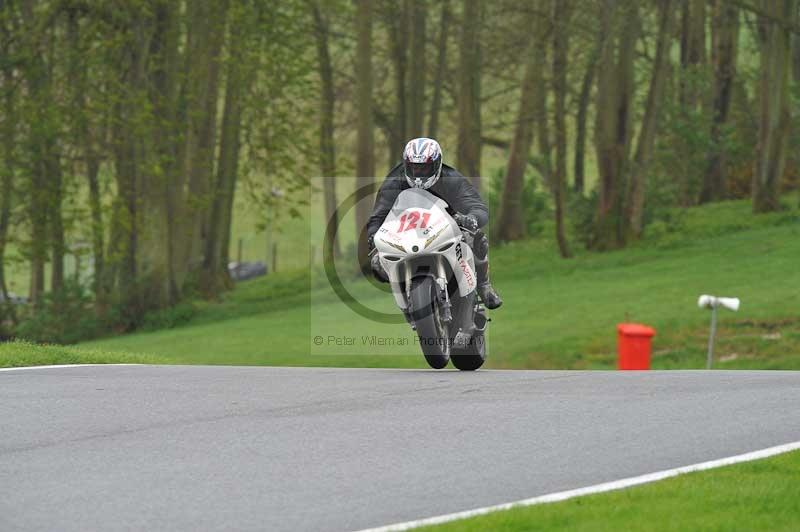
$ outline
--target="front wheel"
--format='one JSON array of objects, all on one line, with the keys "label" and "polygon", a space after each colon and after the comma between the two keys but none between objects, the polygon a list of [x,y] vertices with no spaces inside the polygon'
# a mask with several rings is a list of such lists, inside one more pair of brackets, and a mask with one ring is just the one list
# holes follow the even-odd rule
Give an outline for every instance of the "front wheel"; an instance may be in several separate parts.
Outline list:
[{"label": "front wheel", "polygon": [[430,276],[413,278],[411,286],[410,302],[412,311],[410,316],[414,322],[424,356],[428,364],[435,369],[442,369],[447,365],[450,357],[450,340],[448,335],[447,324],[441,321],[439,308],[435,294],[436,285]]}]

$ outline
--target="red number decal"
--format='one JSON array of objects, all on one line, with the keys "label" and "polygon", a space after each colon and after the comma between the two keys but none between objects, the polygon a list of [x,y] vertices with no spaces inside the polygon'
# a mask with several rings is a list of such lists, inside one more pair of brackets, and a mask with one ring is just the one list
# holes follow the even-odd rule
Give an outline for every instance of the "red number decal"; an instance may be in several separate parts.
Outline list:
[{"label": "red number decal", "polygon": [[400,225],[397,231],[399,233],[403,232],[406,219],[407,215],[405,214],[403,214],[400,219]]},{"label": "red number decal", "polygon": [[430,213],[424,213],[421,217],[418,211],[410,211],[403,214],[400,219],[400,224],[397,233],[402,233],[402,232],[417,228],[421,218],[421,223],[418,228],[424,229],[427,228],[430,217]]},{"label": "red number decal", "polygon": [[420,214],[416,211],[409,212],[408,221],[405,231],[417,228],[417,225],[420,219]]}]

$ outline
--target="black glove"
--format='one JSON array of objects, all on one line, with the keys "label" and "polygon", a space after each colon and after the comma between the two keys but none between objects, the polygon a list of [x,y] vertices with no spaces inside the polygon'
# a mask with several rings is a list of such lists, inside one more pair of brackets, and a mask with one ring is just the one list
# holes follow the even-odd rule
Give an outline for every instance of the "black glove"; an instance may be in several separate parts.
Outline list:
[{"label": "black glove", "polygon": [[371,252],[375,249],[374,236],[375,235],[370,235],[368,238],[368,251]]},{"label": "black glove", "polygon": [[470,214],[466,214],[456,213],[454,218],[459,226],[465,229],[470,232],[474,232],[478,230],[478,222],[476,217]]},{"label": "black glove", "polygon": [[389,279],[387,274],[380,262],[380,259],[378,253],[374,253],[371,258],[371,268],[376,279],[381,282],[388,283]]}]

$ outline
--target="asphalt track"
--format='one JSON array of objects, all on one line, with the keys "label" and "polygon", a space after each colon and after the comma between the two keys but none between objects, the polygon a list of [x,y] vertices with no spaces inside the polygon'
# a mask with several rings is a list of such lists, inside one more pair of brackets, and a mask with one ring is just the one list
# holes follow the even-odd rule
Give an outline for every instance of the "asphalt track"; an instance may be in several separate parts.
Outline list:
[{"label": "asphalt track", "polygon": [[356,530],[491,505],[706,461],[800,440],[800,372],[599,372],[483,371],[479,372],[216,367],[107,366],[40,369],[0,372],[0,530],[84,531],[89,530]]}]

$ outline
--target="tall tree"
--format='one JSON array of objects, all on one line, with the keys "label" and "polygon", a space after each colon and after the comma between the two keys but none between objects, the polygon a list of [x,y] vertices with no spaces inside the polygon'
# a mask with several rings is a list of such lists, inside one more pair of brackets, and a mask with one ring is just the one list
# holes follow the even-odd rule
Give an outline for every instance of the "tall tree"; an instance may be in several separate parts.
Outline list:
[{"label": "tall tree", "polygon": [[41,305],[45,290],[45,265],[47,260],[48,242],[48,220],[50,211],[51,185],[47,178],[48,167],[52,167],[56,155],[50,152],[55,146],[55,136],[58,128],[54,120],[54,109],[50,95],[50,81],[43,48],[44,35],[50,28],[42,29],[38,24],[39,19],[35,10],[37,4],[32,0],[25,0],[21,5],[21,30],[25,52],[22,68],[28,94],[30,110],[30,130],[28,134],[28,145],[30,162],[29,169],[27,212],[31,230],[29,247],[30,267],[30,279],[29,296],[35,306]]},{"label": "tall tree", "polygon": [[[11,223],[11,218],[16,160],[15,152],[16,140],[16,112],[15,89],[16,81],[13,69],[7,60],[0,70],[2,77],[2,83],[0,87],[2,91],[2,124],[0,128],[0,137],[2,160],[0,167],[0,336],[4,335],[3,325],[8,317],[14,318],[13,306],[9,302],[9,293],[6,279],[5,264],[6,251]],[[0,1],[0,44],[3,56],[10,57],[12,53],[8,15],[6,3]]]},{"label": "tall tree", "polygon": [[232,282],[228,273],[229,251],[234,196],[238,179],[241,142],[243,94],[246,90],[246,67],[245,48],[253,43],[249,34],[241,34],[250,31],[250,26],[245,19],[251,12],[244,6],[237,6],[232,8],[228,42],[229,46],[225,66],[225,92],[223,113],[220,131],[220,143],[213,192],[208,234],[204,256],[204,276],[208,279],[205,284],[207,294],[215,296],[224,290],[232,287]]},{"label": "tall tree", "polygon": [[497,236],[501,241],[510,241],[522,239],[526,235],[522,194],[524,184],[524,176],[530,155],[531,147],[534,135],[534,127],[536,118],[535,91],[542,86],[537,80],[543,75],[540,69],[540,57],[544,42],[541,25],[532,19],[530,23],[534,30],[534,37],[531,41],[525,56],[526,64],[521,86],[513,139],[511,144],[504,182],[502,189],[502,196],[498,222],[496,226]]},{"label": "tall tree", "polygon": [[105,243],[99,175],[101,160],[96,143],[96,135],[91,124],[87,93],[90,92],[87,42],[91,42],[87,36],[82,35],[79,9],[70,9],[67,14],[67,32],[69,55],[69,86],[72,91],[70,120],[72,127],[71,134],[78,146],[77,150],[82,161],[82,167],[88,187],[93,266],[94,271],[92,286],[95,297],[95,310],[100,314],[106,310],[105,269]]},{"label": "tall tree", "polygon": [[154,176],[149,186],[153,194],[148,197],[152,203],[151,219],[162,226],[157,231],[160,241],[153,241],[150,253],[154,271],[161,273],[151,276],[150,281],[155,284],[160,295],[156,300],[158,305],[166,301],[173,305],[182,297],[182,288],[179,284],[176,270],[184,270],[177,266],[177,248],[181,235],[178,228],[183,191],[179,183],[183,182],[179,174],[183,167],[180,156],[183,144],[181,129],[187,122],[185,114],[186,106],[182,96],[181,79],[185,66],[180,53],[181,27],[180,6],[167,0],[159,0],[154,6],[154,35],[150,49],[152,60],[152,86],[149,94],[152,107],[158,118],[153,125],[154,130],[154,141],[153,149],[158,175]]},{"label": "tall tree", "polygon": [[[334,120],[335,100],[333,70],[331,59],[329,42],[330,38],[329,20],[318,1],[310,1],[310,6],[314,23],[320,84],[320,168],[323,181],[323,191],[326,223],[334,223],[337,227],[339,222],[338,215],[336,193],[336,172],[334,130]],[[324,244],[327,248],[326,256],[335,257],[339,255],[338,240],[334,238],[333,233],[326,232],[326,240]]]},{"label": "tall tree", "polygon": [[538,150],[537,157],[539,161],[538,167],[544,186],[551,192],[553,191],[552,174],[552,146],[550,128],[550,115],[548,111],[548,101],[550,93],[547,74],[547,62],[550,52],[549,42],[554,27],[550,16],[538,16],[538,27],[537,32],[541,37],[543,44],[534,59],[535,63],[534,69],[540,73],[535,79],[534,98],[534,110],[537,129],[536,135]]},{"label": "tall tree", "polygon": [[697,84],[691,79],[706,62],[706,0],[683,0],[681,32],[681,91],[680,96],[682,105],[694,108],[701,103],[702,92]]},{"label": "tall tree", "polygon": [[409,21],[410,25],[410,70],[408,78],[408,117],[407,121],[408,133],[409,137],[419,137],[425,135],[423,130],[425,111],[425,91],[427,72],[427,56],[425,48],[427,41],[427,28],[426,21],[428,17],[428,11],[427,0],[411,0]]},{"label": "tall tree", "polygon": [[658,124],[659,113],[668,72],[669,56],[672,41],[673,9],[672,0],[658,0],[659,10],[658,14],[659,26],[655,59],[653,65],[643,119],[637,142],[636,150],[629,178],[627,198],[627,238],[638,239],[643,232],[646,179],[649,170],[654,148]]},{"label": "tall tree", "polygon": [[187,194],[184,212],[178,220],[186,220],[182,226],[183,240],[175,240],[179,245],[178,266],[184,275],[195,274],[203,262],[204,238],[209,234],[208,221],[208,207],[212,184],[217,128],[217,114],[220,74],[220,56],[224,39],[227,8],[227,1],[209,2],[202,0],[191,0],[188,5],[187,69],[188,73],[186,115],[188,121],[185,148],[184,169]]},{"label": "tall tree", "polygon": [[554,96],[554,115],[556,162],[552,181],[556,234],[556,238],[561,256],[566,259],[572,256],[566,237],[564,223],[565,198],[566,194],[567,140],[566,111],[567,76],[567,62],[569,46],[569,23],[572,7],[569,0],[553,0],[553,74],[552,85]]},{"label": "tall tree", "polygon": [[450,0],[441,0],[440,15],[438,27],[439,33],[438,38],[436,67],[434,75],[434,85],[429,117],[428,131],[427,134],[433,138],[437,137],[439,126],[439,118],[441,110],[444,79],[446,75],[448,33],[450,14]]},{"label": "tall tree", "polygon": [[387,152],[389,166],[393,165],[407,140],[409,127],[409,107],[408,100],[409,92],[408,81],[409,23],[410,15],[409,0],[401,2],[390,1],[383,4],[383,16],[385,24],[389,31],[389,39],[390,55],[393,74],[395,100],[395,107],[389,131],[388,154]]},{"label": "tall tree", "polygon": [[711,148],[700,197],[700,203],[723,199],[726,195],[726,151],[724,145],[724,131],[727,125],[732,98],[735,74],[739,35],[739,13],[737,7],[723,0],[714,0],[712,7],[712,42],[711,55],[714,72],[713,103],[713,116],[710,134]]},{"label": "tall tree", "polygon": [[583,194],[585,186],[585,163],[588,113],[591,102],[591,94],[599,55],[605,35],[601,35],[598,39],[588,58],[581,84],[578,100],[578,108],[575,119],[576,129],[574,156],[574,188],[575,192]]},{"label": "tall tree", "polygon": [[780,206],[779,201],[779,189],[785,166],[791,120],[789,81],[791,70],[791,48],[792,36],[789,28],[782,21],[792,25],[797,18],[797,0],[762,0],[760,7],[765,16],[759,17],[759,33],[761,42],[759,94],[760,108],[759,136],[756,165],[752,183],[752,193],[753,211],[757,213],[778,210]]},{"label": "tall tree", "polygon": [[470,177],[479,190],[481,185],[480,171],[481,167],[481,101],[480,96],[481,80],[480,36],[478,31],[482,23],[482,4],[480,0],[464,0],[462,18],[460,40],[460,53],[458,69],[458,116],[457,125],[458,129],[457,158],[461,172]]},{"label": "tall tree", "polygon": [[603,33],[610,36],[604,42],[598,65],[595,134],[595,145],[599,177],[598,188],[598,203],[594,226],[594,234],[589,246],[598,250],[608,250],[624,246],[624,223],[623,214],[626,174],[631,141],[632,117],[632,100],[634,89],[633,69],[635,44],[639,31],[638,8],[634,3],[619,6],[612,0],[604,0],[601,5],[600,21]]},{"label": "tall tree", "polygon": [[371,190],[374,185],[375,171],[373,127],[372,68],[372,2],[368,0],[358,0],[356,20],[357,34],[356,68],[356,90],[358,103],[357,118],[357,139],[356,182],[357,190],[365,193],[366,197],[357,203],[355,210],[356,235],[358,235],[358,259],[361,270],[366,273],[369,267],[366,227],[371,211],[371,206],[367,200],[371,195]]}]

